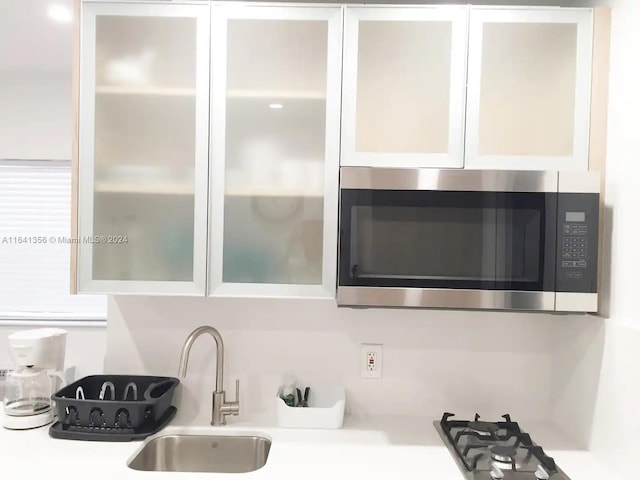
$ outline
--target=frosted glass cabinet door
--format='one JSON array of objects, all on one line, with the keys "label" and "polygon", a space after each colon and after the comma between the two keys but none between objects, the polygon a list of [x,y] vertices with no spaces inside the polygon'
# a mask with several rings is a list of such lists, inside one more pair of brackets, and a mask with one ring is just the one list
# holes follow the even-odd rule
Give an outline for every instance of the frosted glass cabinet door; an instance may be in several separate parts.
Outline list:
[{"label": "frosted glass cabinet door", "polygon": [[592,36],[592,11],[588,9],[518,9],[472,8],[470,17],[468,105],[465,158],[465,168],[528,170],[588,170],[588,145]]},{"label": "frosted glass cabinet door", "polygon": [[79,292],[171,294],[204,294],[206,279],[206,252],[209,78],[209,7],[200,6],[114,3],[110,4],[84,3],[81,47],[79,177]]},{"label": "frosted glass cabinet door", "polygon": [[346,9],[343,85],[342,148],[341,164],[352,166],[422,167],[462,167],[465,96],[467,7],[439,7],[355,7]]},{"label": "frosted glass cabinet door", "polygon": [[335,297],[339,154],[341,15],[340,7],[215,6],[212,10],[212,75],[210,255],[210,295]]}]

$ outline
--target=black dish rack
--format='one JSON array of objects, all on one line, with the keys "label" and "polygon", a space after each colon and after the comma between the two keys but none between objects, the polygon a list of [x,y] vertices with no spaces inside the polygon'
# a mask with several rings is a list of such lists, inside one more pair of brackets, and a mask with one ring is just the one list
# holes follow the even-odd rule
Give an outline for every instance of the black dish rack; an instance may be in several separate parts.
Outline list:
[{"label": "black dish rack", "polygon": [[175,415],[176,409],[171,404],[174,392],[179,383],[177,378],[167,377],[120,375],[93,375],[81,379],[63,388],[52,396],[59,421],[50,428],[50,435],[57,438],[115,441],[123,441],[146,437],[164,427]]}]

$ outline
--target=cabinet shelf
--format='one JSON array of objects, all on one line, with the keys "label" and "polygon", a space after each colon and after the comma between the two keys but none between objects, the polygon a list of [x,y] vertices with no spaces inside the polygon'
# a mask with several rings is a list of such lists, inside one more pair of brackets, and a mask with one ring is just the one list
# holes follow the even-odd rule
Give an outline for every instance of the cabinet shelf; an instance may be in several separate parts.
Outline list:
[{"label": "cabinet shelf", "polygon": [[[322,91],[286,90],[261,90],[239,89],[231,89],[227,91],[227,97],[234,99],[272,99],[317,100],[326,100],[326,93]],[[143,86],[117,86],[104,85],[96,86],[95,94],[123,95],[146,95],[169,96],[183,96],[187,97],[196,95],[196,90],[193,88],[171,87]]]},{"label": "cabinet shelf", "polygon": [[311,90],[307,91],[301,90],[262,90],[240,89],[228,89],[226,93],[227,98],[240,99],[279,99],[284,100],[288,99],[305,100],[326,100],[326,92],[322,91],[315,91]]},{"label": "cabinet shelf", "polygon": [[193,185],[176,183],[132,183],[134,182],[124,183],[111,181],[95,182],[95,190],[97,193],[142,194],[155,194],[178,195],[194,195],[194,190]]},{"label": "cabinet shelf", "polygon": [[169,87],[139,86],[96,86],[95,90],[96,94],[132,95],[172,96],[177,97],[181,96],[186,97],[194,97],[197,91],[193,88]]},{"label": "cabinet shelf", "polygon": [[243,196],[248,197],[323,197],[325,193],[321,190],[306,190],[299,188],[285,189],[287,188],[262,188],[240,187],[227,187],[225,190],[225,196],[235,196],[239,197]]},{"label": "cabinet shelf", "polygon": [[[175,195],[193,195],[194,191],[192,185],[187,185],[175,183],[128,183],[110,182],[105,181],[95,183],[95,191],[99,193],[160,194]],[[323,197],[325,193],[321,190],[305,190],[298,188],[287,189],[285,188],[261,188],[239,187],[225,188],[225,196],[264,197]]]}]

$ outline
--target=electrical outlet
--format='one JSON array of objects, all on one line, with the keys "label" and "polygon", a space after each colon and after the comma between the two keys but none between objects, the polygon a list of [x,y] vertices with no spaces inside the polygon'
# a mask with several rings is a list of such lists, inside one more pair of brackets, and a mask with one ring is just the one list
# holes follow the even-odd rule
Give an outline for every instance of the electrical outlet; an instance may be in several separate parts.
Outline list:
[{"label": "electrical outlet", "polygon": [[382,378],[382,344],[361,344],[361,378]]}]

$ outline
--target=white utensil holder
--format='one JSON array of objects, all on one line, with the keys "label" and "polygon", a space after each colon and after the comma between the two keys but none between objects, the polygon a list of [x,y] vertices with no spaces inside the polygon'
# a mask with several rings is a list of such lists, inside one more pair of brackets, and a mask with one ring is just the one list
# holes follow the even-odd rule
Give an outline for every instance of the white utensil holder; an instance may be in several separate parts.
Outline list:
[{"label": "white utensil holder", "polygon": [[[277,422],[279,427],[295,428],[336,429],[341,428],[343,424],[346,396],[345,388],[340,385],[307,385],[311,388],[308,401],[309,407],[293,407],[287,406],[281,397],[282,387],[278,390],[276,398]],[[299,388],[304,392],[305,388]]]}]

